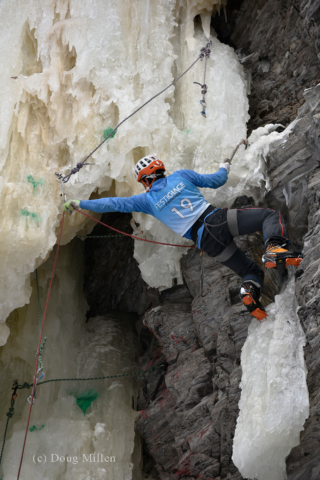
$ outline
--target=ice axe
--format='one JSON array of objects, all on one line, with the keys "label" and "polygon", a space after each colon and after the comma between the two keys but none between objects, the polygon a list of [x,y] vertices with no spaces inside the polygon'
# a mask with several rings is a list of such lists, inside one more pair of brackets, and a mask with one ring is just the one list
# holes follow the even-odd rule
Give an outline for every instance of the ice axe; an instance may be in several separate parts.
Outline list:
[{"label": "ice axe", "polygon": [[241,140],[238,144],[233,151],[233,152],[230,158],[225,159],[224,162],[228,162],[231,165],[233,159],[239,147],[243,144],[245,145],[245,148],[247,148],[248,144],[247,140]]}]

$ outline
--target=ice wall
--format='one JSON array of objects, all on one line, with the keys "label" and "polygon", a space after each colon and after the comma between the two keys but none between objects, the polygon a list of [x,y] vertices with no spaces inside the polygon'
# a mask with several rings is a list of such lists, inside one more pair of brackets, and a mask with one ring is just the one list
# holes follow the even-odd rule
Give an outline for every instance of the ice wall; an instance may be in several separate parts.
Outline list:
[{"label": "ice wall", "polygon": [[242,371],[240,409],[234,438],[233,461],[244,478],[260,480],[283,480],[287,477],[285,460],[292,448],[300,443],[300,433],[309,414],[309,399],[306,381],[306,370],[303,351],[305,337],[296,313],[296,304],[294,292],[294,279],[292,278],[284,291],[275,297],[275,302],[267,307],[268,317],[260,323],[253,319],[250,325],[247,339],[242,350],[241,359]]},{"label": "ice wall", "polygon": [[[132,399],[135,395],[133,379],[125,378],[85,382],[58,382],[39,386],[36,393],[36,402],[33,406],[22,470],[21,478],[39,480],[58,480],[62,478],[68,480],[103,480],[140,479],[139,464],[141,455],[139,441],[134,432],[134,420],[136,413],[132,408]],[[75,241],[69,245],[61,248],[44,332],[48,339],[43,354],[45,379],[95,377],[136,371],[137,337],[134,331],[134,320],[127,315],[96,317],[85,323],[87,306],[83,294],[83,274],[80,259],[82,255],[82,241]],[[5,414],[10,406],[11,388],[14,379],[18,379],[19,383],[31,382],[35,364],[35,353],[38,343],[38,307],[35,281],[34,276],[32,282],[33,291],[29,305],[16,310],[8,319],[12,332],[6,345],[1,349],[0,358],[1,385],[0,398],[1,421],[0,430],[2,437],[7,419]],[[18,390],[18,397],[15,403],[15,413],[10,421],[3,459],[3,480],[15,480],[17,475],[29,408],[27,398],[32,390]],[[39,279],[42,309],[43,309],[53,263],[53,252],[48,261],[39,268]],[[90,459],[89,455],[116,457],[114,462],[83,461],[83,455]],[[91,398],[92,402],[85,414],[81,407],[81,395]],[[47,457],[47,462],[34,464],[33,459],[34,454]],[[57,456],[68,457],[69,461],[57,460]]]},{"label": "ice wall", "polygon": [[[226,4],[226,0],[137,0],[133,2],[122,0],[73,0],[19,1],[19,7],[9,0],[0,2],[0,49],[2,72],[0,83],[0,202],[1,216],[0,239],[0,345],[5,343],[10,329],[3,323],[11,311],[26,304],[31,296],[30,273],[43,262],[55,244],[62,211],[61,191],[53,172],[66,173],[101,141],[104,128],[114,126],[144,102],[167,85],[195,59],[210,37],[213,43],[207,71],[207,119],[200,115],[200,87],[192,81],[203,82],[204,63],[200,62],[173,87],[146,107],[121,127],[115,137],[97,151],[91,159],[96,165],[83,168],[66,186],[67,198],[88,199],[91,195],[127,196],[144,191],[134,178],[133,169],[138,159],[149,153],[155,153],[164,161],[169,174],[180,168],[190,168],[202,173],[216,171],[221,160],[230,155],[235,145],[246,136],[246,123],[248,119],[247,80],[235,52],[218,41],[210,27],[210,16]],[[216,191],[204,191],[207,200],[218,206],[230,205],[236,196],[245,193],[258,197],[263,195],[265,183],[263,151],[256,148],[242,157],[241,150],[235,159],[227,185]],[[136,242],[135,252],[143,277],[150,286],[163,288],[171,287],[174,280],[182,282],[179,261],[185,250]],[[147,238],[176,243],[182,240],[152,217],[134,213],[134,218],[140,225],[136,233]],[[76,214],[66,219],[63,238],[65,244],[85,225],[87,230],[92,227],[82,215]],[[194,21],[195,15],[200,15],[201,21]]]}]

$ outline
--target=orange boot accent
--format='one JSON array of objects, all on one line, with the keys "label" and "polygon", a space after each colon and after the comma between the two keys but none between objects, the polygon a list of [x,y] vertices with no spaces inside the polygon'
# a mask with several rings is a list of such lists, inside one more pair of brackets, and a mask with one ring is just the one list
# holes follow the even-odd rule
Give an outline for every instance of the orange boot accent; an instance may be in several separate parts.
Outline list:
[{"label": "orange boot accent", "polygon": [[291,252],[285,249],[280,246],[274,244],[270,244],[262,258],[264,264],[266,268],[274,268],[280,265],[285,265],[285,268],[291,265],[295,266],[297,268],[300,264],[303,258],[303,254],[299,252]]},{"label": "orange boot accent", "polygon": [[261,321],[263,319],[267,317],[267,313],[259,308],[258,308],[252,312],[250,312],[252,316],[254,316],[257,320]]},{"label": "orange boot accent", "polygon": [[266,262],[265,264],[266,268],[274,268],[276,267],[276,263],[272,262]]},{"label": "orange boot accent", "polygon": [[252,305],[250,304],[254,303],[252,296],[250,294],[246,294],[248,295],[243,296],[242,300],[245,305]]},{"label": "orange boot accent", "polygon": [[286,261],[286,266],[293,265],[297,268],[300,264],[302,260],[302,258],[287,258]]},{"label": "orange boot accent", "polygon": [[[241,299],[243,303],[248,309],[250,314],[256,318],[259,321],[267,317],[267,313],[265,312],[263,307],[259,300],[257,299],[255,300],[254,296],[250,290],[249,288],[247,291],[243,291],[240,295]],[[241,290],[245,288],[245,284],[241,288]]]}]

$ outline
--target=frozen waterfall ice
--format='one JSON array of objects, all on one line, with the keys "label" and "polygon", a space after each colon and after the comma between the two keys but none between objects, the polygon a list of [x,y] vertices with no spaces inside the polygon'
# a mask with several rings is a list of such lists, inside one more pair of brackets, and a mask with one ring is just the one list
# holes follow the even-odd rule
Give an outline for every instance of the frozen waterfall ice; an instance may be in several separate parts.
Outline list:
[{"label": "frozen waterfall ice", "polygon": [[[99,196],[127,196],[143,192],[133,175],[134,166],[138,159],[149,153],[155,153],[164,161],[169,174],[180,168],[190,168],[202,173],[214,172],[241,139],[246,138],[246,123],[248,119],[247,78],[233,49],[217,40],[208,22],[208,16],[225,5],[226,0],[138,0],[134,2],[103,0],[86,2],[75,0],[28,0],[19,3],[19,10],[11,0],[1,0],[0,5],[0,52],[2,71],[0,82],[0,201],[1,215],[0,238],[0,346],[5,343],[10,332],[4,321],[11,311],[28,303],[31,294],[30,275],[47,257],[55,244],[62,211],[61,191],[55,175],[56,171],[66,174],[87,154],[101,142],[104,129],[112,127],[165,87],[196,59],[209,37],[213,43],[207,69],[207,119],[200,114],[200,88],[192,81],[202,81],[204,63],[199,61],[181,80],[120,127],[115,137],[102,146],[92,157],[93,166],[85,167],[65,185],[68,198],[86,199]],[[269,140],[260,141],[272,127],[265,127],[251,137],[256,139],[245,153],[241,148],[234,160],[228,183],[217,191],[203,189],[207,200],[218,206],[229,206],[238,195],[246,194],[261,198],[267,183],[264,158]],[[166,288],[182,281],[179,260],[186,250],[136,242],[134,255],[139,264],[143,278],[151,287]],[[136,212],[133,217],[139,225],[135,234],[167,243],[179,243],[181,239],[156,219]],[[76,213],[65,221],[63,243],[69,242],[75,234],[92,228],[93,222]],[[198,13],[201,19],[200,23],[193,20]]]},{"label": "frozen waterfall ice", "polygon": [[303,347],[305,343],[305,337],[297,315],[294,288],[294,279],[292,278],[283,292],[275,297],[275,302],[267,308],[268,317],[260,323],[253,319],[250,325],[247,339],[243,347],[241,357],[242,371],[240,409],[234,440],[233,453],[233,461],[244,478],[260,480],[286,480],[286,467],[285,460],[292,448],[300,443],[300,433],[309,414],[309,401]]},{"label": "frozen waterfall ice", "polygon": [[[132,400],[135,396],[135,383],[132,377],[105,380],[60,382],[48,383],[37,388],[35,403],[33,407],[20,479],[49,480],[106,480],[140,479],[139,468],[141,455],[139,435],[135,435],[134,424],[136,413],[132,407]],[[121,313],[95,317],[85,324],[87,307],[83,292],[83,269],[80,260],[83,254],[83,242],[77,240],[61,248],[44,333],[48,337],[43,354],[45,380],[60,378],[82,378],[108,376],[137,371],[140,369],[136,361],[139,351],[137,336],[134,329],[135,316]],[[1,382],[0,401],[0,424],[1,446],[7,418],[5,414],[10,406],[12,380],[17,378],[19,383],[31,383],[35,364],[35,353],[38,342],[38,311],[35,279],[33,275],[32,282],[33,291],[30,304],[16,310],[8,319],[12,332],[7,343],[0,351]],[[18,390],[14,416],[10,419],[2,466],[2,480],[16,480],[29,408],[28,398],[32,389]],[[49,259],[38,270],[42,310],[50,278],[54,256],[53,251]],[[33,462],[34,455],[42,458],[42,462]],[[44,454],[48,460],[44,464]],[[107,457],[110,461],[100,461]]]},{"label": "frozen waterfall ice", "polygon": [[[46,258],[56,242],[57,229],[61,218],[62,192],[54,174],[57,170],[65,174],[101,141],[104,129],[114,126],[144,102],[167,85],[196,58],[210,36],[213,42],[207,73],[207,119],[200,115],[200,87],[192,83],[203,79],[203,62],[198,62],[194,68],[173,87],[146,107],[121,127],[114,138],[102,146],[92,157],[93,166],[85,167],[65,186],[68,198],[86,199],[92,196],[126,196],[142,192],[133,175],[134,164],[142,155],[155,152],[165,163],[169,174],[180,168],[191,168],[201,173],[216,171],[221,160],[229,155],[239,140],[246,137],[246,123],[248,119],[248,102],[246,94],[246,76],[233,49],[217,40],[208,23],[208,15],[226,4],[225,0],[156,0],[138,0],[134,2],[101,0],[87,2],[75,0],[21,1],[18,8],[9,0],[0,2],[0,51],[2,72],[0,82],[0,206],[1,210],[0,241],[0,345],[6,342],[9,330],[3,323],[11,311],[26,304],[31,296],[30,275]],[[179,261],[182,250],[136,243],[135,252],[143,277],[150,286],[166,288],[182,281]],[[229,205],[240,192],[260,195],[264,186],[264,165],[256,156],[247,164],[239,162],[240,151],[234,162],[228,185],[216,192],[205,191],[206,198],[217,205]],[[141,214],[133,214],[140,226],[137,233],[151,239],[177,243],[177,236],[154,219]],[[84,217],[78,214],[67,219],[62,242],[66,243],[82,228],[93,228]],[[200,15],[203,26],[193,20],[196,14]]]}]

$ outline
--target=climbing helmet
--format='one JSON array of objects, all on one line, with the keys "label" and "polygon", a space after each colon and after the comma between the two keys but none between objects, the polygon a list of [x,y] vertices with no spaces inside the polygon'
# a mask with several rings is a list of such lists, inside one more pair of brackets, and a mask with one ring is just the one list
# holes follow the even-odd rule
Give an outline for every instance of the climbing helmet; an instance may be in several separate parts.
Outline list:
[{"label": "climbing helmet", "polygon": [[165,167],[162,161],[158,159],[155,155],[149,155],[144,157],[138,161],[135,167],[135,173],[136,179],[138,182],[143,181],[144,178],[152,176],[159,170],[165,171]]}]

